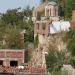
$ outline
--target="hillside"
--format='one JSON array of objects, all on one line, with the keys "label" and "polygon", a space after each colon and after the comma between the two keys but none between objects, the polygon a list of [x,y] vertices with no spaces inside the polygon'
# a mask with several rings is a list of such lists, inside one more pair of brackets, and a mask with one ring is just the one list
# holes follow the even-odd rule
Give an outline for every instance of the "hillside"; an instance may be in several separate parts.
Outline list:
[{"label": "hillside", "polygon": [[32,14],[32,8],[31,10],[28,6],[27,8],[21,11],[20,12],[20,8],[18,8],[9,10],[8,9],[6,13],[2,13],[0,17],[1,17],[0,22],[0,48],[8,48],[13,49],[11,48],[18,49],[22,49],[26,48],[29,42],[32,42],[32,44],[34,39],[33,38],[33,23],[31,18]]}]

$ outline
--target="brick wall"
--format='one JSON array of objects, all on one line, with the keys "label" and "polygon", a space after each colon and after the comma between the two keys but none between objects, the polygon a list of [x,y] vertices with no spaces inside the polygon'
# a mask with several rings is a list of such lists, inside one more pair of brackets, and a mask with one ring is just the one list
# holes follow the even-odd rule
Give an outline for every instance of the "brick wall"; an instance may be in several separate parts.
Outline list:
[{"label": "brick wall", "polygon": [[[44,22],[39,21],[37,25],[37,21],[35,24],[34,22],[34,34],[41,34],[48,35],[49,31],[49,30],[48,26],[50,21]],[[45,23],[45,29],[43,29],[43,23]],[[39,29],[37,26],[39,23]]]},{"label": "brick wall", "polygon": [[71,21],[71,28],[75,28],[75,22]]},{"label": "brick wall", "polygon": [[71,24],[71,28],[75,28],[75,10],[73,10],[72,13],[72,19]]},{"label": "brick wall", "polygon": [[72,21],[75,21],[75,10],[73,10],[72,13]]},{"label": "brick wall", "polygon": [[0,58],[4,58],[5,56],[5,52],[1,51],[0,52]]},{"label": "brick wall", "polygon": [[10,66],[10,61],[14,61],[14,60],[18,61],[18,65],[25,63],[24,62],[24,50],[8,50],[4,49],[6,50],[0,50],[0,60],[3,60],[3,65],[6,66]]}]

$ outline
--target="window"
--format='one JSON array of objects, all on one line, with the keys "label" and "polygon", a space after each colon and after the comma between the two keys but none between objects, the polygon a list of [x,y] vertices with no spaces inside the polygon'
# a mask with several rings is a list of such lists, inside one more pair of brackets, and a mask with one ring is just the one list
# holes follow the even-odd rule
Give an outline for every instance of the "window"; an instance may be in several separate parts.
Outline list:
[{"label": "window", "polygon": [[3,65],[3,60],[0,60],[0,65]]},{"label": "window", "polygon": [[11,67],[18,66],[18,61],[12,60],[14,61],[10,61],[10,65]]}]

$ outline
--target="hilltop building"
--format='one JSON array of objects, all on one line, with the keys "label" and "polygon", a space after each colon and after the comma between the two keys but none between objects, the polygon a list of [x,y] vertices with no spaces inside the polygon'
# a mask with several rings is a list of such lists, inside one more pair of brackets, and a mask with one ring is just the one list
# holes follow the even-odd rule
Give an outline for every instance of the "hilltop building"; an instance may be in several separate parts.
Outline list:
[{"label": "hilltop building", "polygon": [[[36,65],[41,65],[45,67],[46,69],[46,66],[45,55],[49,53],[47,53],[48,51],[48,50],[46,46],[48,46],[48,42],[52,43],[53,45],[53,42],[52,42],[54,39],[55,37],[55,41],[54,45],[56,45],[57,49],[57,50],[62,51],[60,50],[65,50],[66,48],[66,44],[64,44],[61,38],[62,38],[63,34],[61,36],[61,32],[68,31],[71,26],[70,27],[70,23],[71,22],[67,21],[62,20],[64,19],[60,20],[59,11],[59,7],[57,3],[53,1],[49,2],[47,1],[44,3],[39,5],[38,7],[34,8],[33,13],[33,17],[32,18],[34,25],[34,40],[35,38],[38,34],[38,38],[39,42],[38,47],[34,52],[32,60],[33,62],[34,60],[33,64],[35,65],[36,62]],[[58,34],[60,35],[57,35]]]},{"label": "hilltop building", "polygon": [[47,36],[48,38],[49,35],[58,33],[62,31],[66,31],[69,30],[70,26],[70,22],[68,21],[60,20],[60,17],[58,13],[60,12],[58,12],[59,8],[59,7],[57,3],[53,1],[49,2],[48,1],[46,2],[42,4],[41,4],[33,10],[33,18],[32,19],[34,23],[34,39],[38,33],[39,37],[39,43],[43,43],[42,42],[44,43],[43,39],[44,40],[45,40],[44,37],[45,36]]},{"label": "hilltop building", "polygon": [[58,11],[58,7],[57,3],[52,1],[53,2],[46,2],[42,4],[41,3],[38,7],[33,10],[33,21],[36,21],[41,19],[42,17],[42,20],[46,20],[44,19],[49,18],[53,20],[59,20]]}]

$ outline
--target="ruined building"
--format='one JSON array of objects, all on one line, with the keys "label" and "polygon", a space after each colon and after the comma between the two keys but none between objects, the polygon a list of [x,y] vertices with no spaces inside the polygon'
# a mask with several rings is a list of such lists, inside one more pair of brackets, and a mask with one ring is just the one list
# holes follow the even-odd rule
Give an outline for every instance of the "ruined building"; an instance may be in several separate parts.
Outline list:
[{"label": "ruined building", "polygon": [[37,34],[39,39],[39,44],[38,49],[37,47],[35,51],[34,51],[32,56],[33,56],[31,60],[33,63],[32,65],[36,66],[40,66],[38,65],[45,67],[46,68],[45,54],[47,54],[47,52],[45,50],[45,45],[44,47],[45,43],[46,40],[45,40],[47,36],[49,36],[50,31],[49,26],[52,22],[53,21],[58,21],[59,20],[58,11],[58,4],[56,2],[50,1],[52,2],[46,2],[42,4],[41,4],[33,10],[33,18],[32,18],[34,25],[34,40]]},{"label": "ruined building", "polygon": [[36,8],[33,10],[33,15],[34,29],[34,36],[37,34],[43,34],[48,35],[49,31],[48,26],[51,21],[51,20],[55,20],[55,21],[59,20],[58,11],[58,7],[57,3],[52,1],[53,2],[47,2],[40,5]]},{"label": "ruined building", "polygon": [[[37,34],[38,36],[39,42],[38,47],[34,52],[32,60],[33,61],[35,62],[32,64],[42,65],[46,67],[45,65],[46,65],[45,57],[45,53],[46,55],[48,51],[46,50],[48,50],[47,47],[49,43],[52,44],[54,44],[57,49],[57,50],[61,51],[59,50],[65,50],[66,48],[66,43],[65,45],[62,41],[62,36],[64,35],[60,35],[62,34],[59,32],[68,31],[70,27],[70,22],[68,21],[60,20],[60,16],[58,14],[59,12],[58,11],[59,9],[57,8],[59,8],[57,3],[53,1],[49,2],[47,1],[44,3],[39,5],[38,7],[34,8],[33,13],[33,18],[32,18],[34,25],[34,40]],[[60,33],[59,35],[56,34]]]},{"label": "ruined building", "polygon": [[44,43],[44,36],[49,36],[50,34],[54,34],[60,32],[61,31],[65,31],[69,29],[70,27],[70,23],[71,22],[62,20],[60,21],[59,17],[61,17],[57,14],[60,13],[58,11],[59,9],[57,8],[59,8],[57,3],[53,1],[49,2],[46,2],[42,4],[41,4],[33,10],[33,18],[32,19],[34,23],[34,39],[38,33],[39,37],[39,43],[43,43],[42,42]]}]

